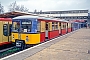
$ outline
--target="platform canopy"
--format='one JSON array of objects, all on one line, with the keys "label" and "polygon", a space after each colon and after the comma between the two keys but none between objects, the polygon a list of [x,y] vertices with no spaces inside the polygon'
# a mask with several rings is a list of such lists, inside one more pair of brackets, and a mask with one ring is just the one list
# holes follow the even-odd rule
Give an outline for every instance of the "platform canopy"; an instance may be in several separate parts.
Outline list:
[{"label": "platform canopy", "polygon": [[18,16],[29,15],[36,15],[34,14],[25,12],[15,11],[11,11],[13,12],[9,12],[1,14],[0,13],[0,18],[13,18]]}]

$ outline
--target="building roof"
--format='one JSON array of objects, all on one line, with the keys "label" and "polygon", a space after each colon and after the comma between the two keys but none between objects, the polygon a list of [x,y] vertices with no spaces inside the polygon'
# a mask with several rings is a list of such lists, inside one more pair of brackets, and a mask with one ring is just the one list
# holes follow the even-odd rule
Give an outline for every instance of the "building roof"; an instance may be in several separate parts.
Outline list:
[{"label": "building roof", "polygon": [[13,12],[9,12],[2,14],[0,14],[0,18],[13,18],[18,16],[29,15],[35,15],[35,14],[23,12],[17,11],[11,11]]}]

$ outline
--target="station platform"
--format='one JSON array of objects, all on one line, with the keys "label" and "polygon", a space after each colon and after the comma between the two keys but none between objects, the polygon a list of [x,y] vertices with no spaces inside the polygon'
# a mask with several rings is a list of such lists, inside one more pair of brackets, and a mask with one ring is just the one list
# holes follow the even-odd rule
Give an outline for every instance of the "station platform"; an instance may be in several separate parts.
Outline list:
[{"label": "station platform", "polygon": [[51,40],[48,42],[43,43],[38,45],[38,46],[33,47],[20,52],[4,58],[1,59],[6,60],[90,60],[90,29],[83,28],[78,30],[67,34]]},{"label": "station platform", "polygon": [[81,29],[79,30],[70,36],[58,42],[43,50],[25,59],[26,60],[90,60],[90,29]]}]

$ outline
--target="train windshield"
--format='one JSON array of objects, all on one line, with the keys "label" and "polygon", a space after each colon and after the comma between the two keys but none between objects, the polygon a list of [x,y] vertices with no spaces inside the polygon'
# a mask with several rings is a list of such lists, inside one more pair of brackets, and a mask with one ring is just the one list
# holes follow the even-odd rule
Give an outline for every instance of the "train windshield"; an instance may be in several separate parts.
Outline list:
[{"label": "train windshield", "polygon": [[12,32],[19,32],[20,30],[20,22],[15,22],[17,21],[13,22],[12,28]]},{"label": "train windshield", "polygon": [[21,26],[21,32],[31,32],[31,28],[32,24],[31,21],[22,21]]}]

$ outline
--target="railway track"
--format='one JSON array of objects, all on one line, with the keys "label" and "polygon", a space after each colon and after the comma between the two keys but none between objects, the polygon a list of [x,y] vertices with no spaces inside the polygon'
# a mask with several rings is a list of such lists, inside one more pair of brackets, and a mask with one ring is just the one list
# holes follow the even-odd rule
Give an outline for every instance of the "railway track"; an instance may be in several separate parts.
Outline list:
[{"label": "railway track", "polygon": [[21,51],[34,46],[36,45],[31,45],[33,46],[30,46],[24,49],[18,48],[15,46],[1,50],[0,51],[0,58],[2,58],[10,55]]},{"label": "railway track", "polygon": [[20,48],[16,48],[15,46],[13,47],[11,47],[0,51],[0,58],[6,57],[7,56],[20,51],[22,50]]},{"label": "railway track", "polygon": [[15,46],[11,47],[0,50],[0,52],[2,52],[13,48]]}]

